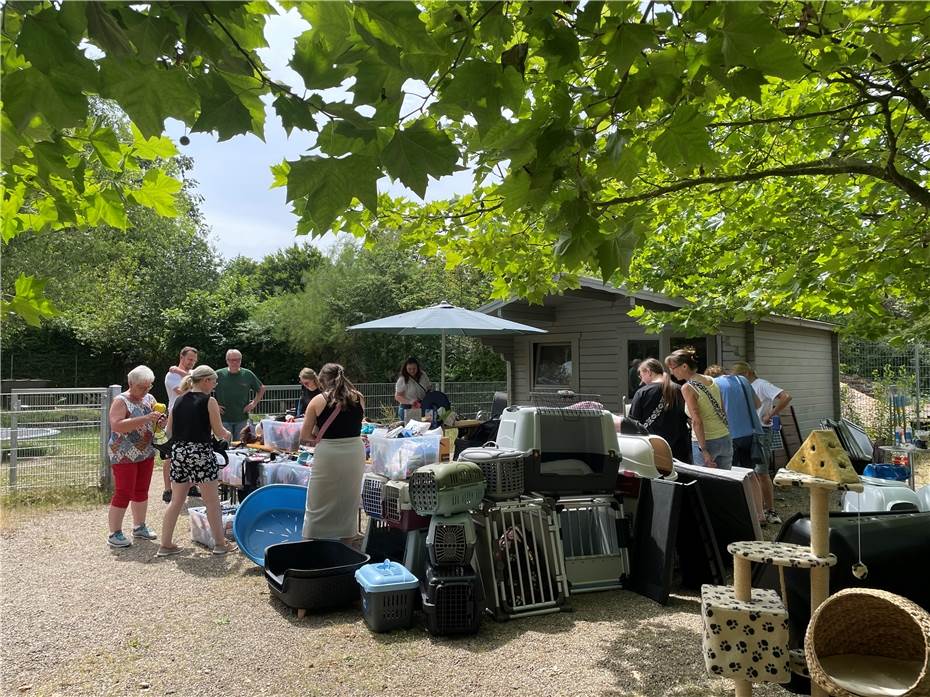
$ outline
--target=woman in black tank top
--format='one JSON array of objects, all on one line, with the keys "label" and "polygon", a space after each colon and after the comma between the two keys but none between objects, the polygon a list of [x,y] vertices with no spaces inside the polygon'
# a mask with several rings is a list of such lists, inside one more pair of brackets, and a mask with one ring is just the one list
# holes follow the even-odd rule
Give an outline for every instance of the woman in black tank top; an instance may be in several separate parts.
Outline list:
[{"label": "woman in black tank top", "polygon": [[214,542],[213,554],[224,554],[236,548],[226,543],[220,508],[218,489],[219,464],[212,448],[212,438],[229,439],[232,435],[223,427],[218,402],[210,395],[216,383],[216,374],[210,366],[200,365],[182,380],[181,389],[185,391],[177,399],[169,415],[167,430],[171,437],[171,467],[170,472],[172,497],[164,515],[162,533],[162,544],[156,556],[168,556],[179,553],[182,549],[171,541],[179,513],[186,500],[187,491],[192,483],[198,484],[207,510],[207,516]]},{"label": "woman in black tank top", "polygon": [[[347,543],[354,543],[357,539],[357,515],[360,499],[361,480],[364,472],[365,452],[360,433],[364,410],[364,398],[346,377],[342,365],[328,363],[321,369],[318,376],[323,392],[312,399],[306,411],[301,432],[301,442],[306,443],[316,442],[308,490],[302,537],[310,539],[340,539]],[[315,429],[317,438],[310,439]]]}]

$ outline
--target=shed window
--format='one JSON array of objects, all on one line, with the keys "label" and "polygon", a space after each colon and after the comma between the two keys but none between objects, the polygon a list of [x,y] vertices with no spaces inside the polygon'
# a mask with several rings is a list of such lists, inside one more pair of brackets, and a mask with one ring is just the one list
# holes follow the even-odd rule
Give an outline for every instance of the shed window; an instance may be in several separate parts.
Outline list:
[{"label": "shed window", "polygon": [[533,343],[533,380],[535,386],[544,387],[564,387],[569,388],[573,386],[573,346],[571,341],[555,343]]}]

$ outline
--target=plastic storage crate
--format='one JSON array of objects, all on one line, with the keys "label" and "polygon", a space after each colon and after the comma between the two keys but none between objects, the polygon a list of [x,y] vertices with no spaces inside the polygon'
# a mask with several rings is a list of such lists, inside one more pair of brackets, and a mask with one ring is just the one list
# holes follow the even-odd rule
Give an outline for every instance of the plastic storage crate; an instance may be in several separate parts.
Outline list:
[{"label": "plastic storage crate", "polygon": [[[193,542],[212,547],[214,543],[206,512],[206,507],[193,507],[188,509],[192,538]],[[233,539],[233,527],[238,505],[223,501],[221,505],[221,517],[227,539]]]},{"label": "plastic storage crate", "polygon": [[533,457],[533,451],[526,452],[513,449],[498,448],[495,444],[486,444],[485,446],[465,449],[459,454],[458,460],[472,462],[478,465],[484,473],[486,481],[485,497],[496,500],[507,500],[519,497],[525,491],[525,460],[529,457]]},{"label": "plastic storage crate", "polygon": [[372,631],[385,632],[401,628],[409,628],[412,624],[414,607],[420,581],[402,565],[387,559],[382,563],[364,565],[355,572],[355,578],[361,588],[362,609],[365,622]]},{"label": "plastic storage crate", "polygon": [[438,462],[441,436],[437,435],[402,438],[385,438],[373,434],[368,437],[370,448],[370,457],[373,471],[394,480],[405,480],[419,467]]},{"label": "plastic storage crate", "polygon": [[299,610],[300,617],[307,610],[320,610],[349,605],[359,597],[359,586],[354,581],[355,571],[370,561],[370,557],[340,542],[331,540],[304,540],[272,545],[265,550],[264,571],[267,582],[272,593],[288,606]]},{"label": "plastic storage crate", "polygon": [[388,483],[388,479],[382,475],[371,473],[367,473],[363,475],[361,494],[361,504],[363,509],[368,516],[376,520],[383,520],[384,512],[384,487]]},{"label": "plastic storage crate", "polygon": [[567,606],[570,591],[566,576],[564,554],[559,536],[558,518],[552,502],[546,499],[523,497],[519,501],[485,502],[474,517],[477,529],[477,562],[483,581],[487,610],[498,620],[557,612]]},{"label": "plastic storage crate", "polygon": [[471,567],[467,566],[436,568],[428,567],[421,588],[422,607],[428,630],[434,636],[473,634],[479,630],[484,601],[480,578]]},{"label": "plastic storage crate", "polygon": [[469,564],[473,556],[476,540],[475,526],[469,514],[463,513],[450,516],[433,516],[430,521],[426,542],[430,563],[436,566],[453,566]]},{"label": "plastic storage crate", "polygon": [[484,475],[479,465],[468,462],[451,462],[429,465],[419,468],[410,478],[410,494],[412,505],[419,515],[441,515],[445,516],[476,509],[484,495],[486,486]]},{"label": "plastic storage crate", "polygon": [[290,452],[298,451],[300,442],[300,432],[302,425],[302,420],[290,422],[277,421],[264,418],[261,422],[263,444],[268,447]]},{"label": "plastic storage crate", "polygon": [[620,450],[612,414],[607,410],[513,406],[506,408],[501,417],[497,438],[497,447],[538,451],[539,456],[527,461],[525,472],[525,491],[557,495],[608,494],[613,493],[620,465]]},{"label": "plastic storage crate", "polygon": [[628,544],[629,536],[626,531],[627,521],[623,514],[622,505],[612,498],[568,498],[557,501],[556,508],[559,517],[567,580],[572,594],[617,588],[621,588],[630,571]]},{"label": "plastic storage crate", "polygon": [[410,498],[408,481],[389,481],[384,485],[383,498],[383,518],[390,527],[405,531],[422,529],[428,527],[430,522],[429,517],[419,515],[413,508]]}]

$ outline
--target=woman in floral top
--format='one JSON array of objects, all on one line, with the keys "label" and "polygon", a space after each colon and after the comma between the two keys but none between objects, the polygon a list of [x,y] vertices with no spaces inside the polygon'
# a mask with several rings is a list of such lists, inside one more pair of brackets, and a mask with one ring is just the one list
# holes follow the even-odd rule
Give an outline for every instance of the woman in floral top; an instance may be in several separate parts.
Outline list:
[{"label": "woman in floral top", "polygon": [[153,445],[154,425],[165,416],[153,410],[156,399],[149,393],[154,381],[154,372],[146,366],[140,365],[128,373],[128,389],[114,399],[109,412],[109,424],[111,433],[108,445],[108,451],[114,479],[114,492],[110,505],[108,518],[109,526],[108,544],[114,547],[129,547],[133,543],[122,533],[122,525],[127,507],[131,507],[133,522],[132,538],[153,540],[157,537],[146,525],[148,491],[153,471],[155,451]]}]

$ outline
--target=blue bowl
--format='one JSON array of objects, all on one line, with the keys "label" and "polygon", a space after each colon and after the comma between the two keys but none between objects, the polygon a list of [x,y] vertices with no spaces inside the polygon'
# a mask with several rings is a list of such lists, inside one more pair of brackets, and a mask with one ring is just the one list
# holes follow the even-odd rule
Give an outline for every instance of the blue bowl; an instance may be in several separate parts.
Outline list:
[{"label": "blue bowl", "polygon": [[271,484],[260,488],[252,492],[241,502],[234,521],[233,531],[240,550],[257,565],[264,566],[265,549],[270,545],[301,540],[307,492],[307,487],[293,485]]}]

